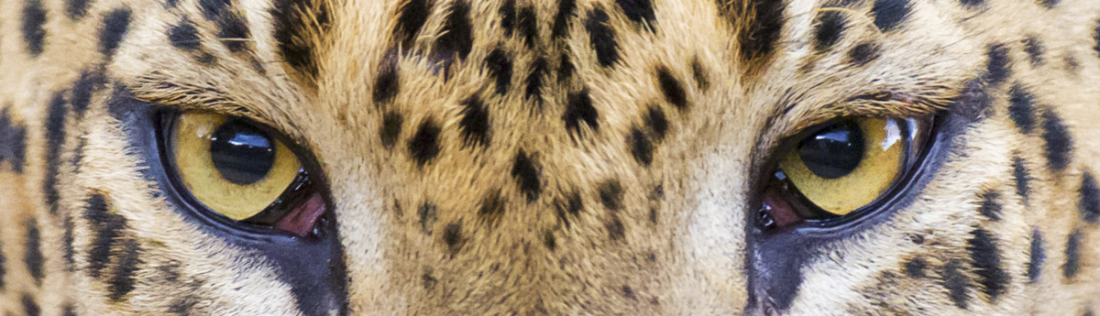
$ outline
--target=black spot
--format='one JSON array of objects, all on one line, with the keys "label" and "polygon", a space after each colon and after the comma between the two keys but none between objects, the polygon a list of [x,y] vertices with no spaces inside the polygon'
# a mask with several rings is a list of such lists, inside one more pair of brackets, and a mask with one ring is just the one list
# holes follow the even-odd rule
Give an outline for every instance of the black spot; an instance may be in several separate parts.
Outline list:
[{"label": "black spot", "polygon": [[513,163],[513,167],[511,171],[512,176],[517,179],[520,191],[526,196],[528,202],[532,202],[536,200],[540,194],[541,190],[541,183],[539,173],[535,164],[529,157],[525,151],[520,150],[515,157]]},{"label": "black spot", "polygon": [[631,287],[627,285],[623,285],[622,288],[622,292],[624,297],[629,298],[627,299],[637,300],[636,296],[634,292]]},{"label": "black spot", "polygon": [[1014,177],[1016,181],[1016,190],[1018,195],[1022,197],[1025,203],[1027,203],[1029,194],[1028,193],[1028,186],[1031,178],[1026,168],[1025,161],[1019,157],[1014,157],[1013,166]]},{"label": "black spot", "polygon": [[515,4],[515,0],[506,0],[498,11],[501,17],[501,27],[504,31],[505,36],[508,37],[512,36],[515,28],[516,12]]},{"label": "black spot", "polygon": [[610,67],[619,60],[618,45],[615,38],[615,32],[609,25],[609,17],[607,13],[599,8],[595,8],[587,14],[585,21],[585,28],[589,35],[590,42],[596,53],[596,57],[599,64],[604,67]]},{"label": "black spot", "polygon": [[450,8],[450,12],[443,23],[441,31],[443,33],[437,37],[435,44],[433,48],[433,53],[443,60],[450,60],[455,57],[464,61],[472,49],[473,43],[473,28],[469,16],[469,4],[462,1],[455,1]]},{"label": "black spot", "polygon": [[59,195],[56,187],[59,170],[61,163],[60,158],[65,136],[65,123],[67,114],[66,103],[63,97],[63,92],[57,92],[49,103],[46,125],[46,136],[48,143],[48,150],[46,155],[47,171],[43,184],[43,191],[51,214],[56,214],[58,209],[58,203]]},{"label": "black spot", "polygon": [[178,2],[178,0],[165,0],[165,6],[168,8],[174,8],[177,6]]},{"label": "black spot", "polygon": [[1035,121],[1033,111],[1033,106],[1034,96],[1027,91],[1022,85],[1016,83],[1010,90],[1010,104],[1008,108],[1009,116],[1018,127],[1025,133],[1029,133],[1034,129]]},{"label": "black spot", "polygon": [[669,129],[669,122],[665,114],[658,105],[650,105],[645,118],[645,124],[648,128],[652,136],[655,140],[660,141],[664,139]]},{"label": "black spot", "polygon": [[479,216],[485,217],[494,222],[505,212],[504,201],[501,197],[499,190],[495,190],[486,195],[482,200],[481,204],[478,211]]},{"label": "black spot", "polygon": [[113,55],[127,31],[131,20],[131,10],[127,9],[117,9],[107,14],[104,18],[104,23],[103,28],[100,34],[99,48],[101,53],[109,57]]},{"label": "black spot", "polygon": [[495,78],[496,88],[496,93],[499,95],[505,95],[510,85],[513,71],[513,65],[511,60],[503,50],[498,48],[493,50],[485,59],[486,66],[490,76]]},{"label": "black spot", "polygon": [[1043,55],[1045,51],[1045,46],[1037,37],[1033,36],[1028,36],[1024,41],[1024,51],[1028,54],[1030,61],[1032,65],[1037,66],[1043,63]]},{"label": "black spot", "polygon": [[657,77],[661,90],[665,97],[666,101],[675,106],[680,110],[684,110],[688,105],[687,97],[685,89],[679,80],[673,76],[667,68],[661,67],[658,70]]},{"label": "black spot", "polygon": [[446,226],[442,237],[444,241],[447,245],[453,249],[458,245],[462,238],[461,233],[461,225],[457,223],[451,223]]},{"label": "black spot", "polygon": [[1052,8],[1056,6],[1061,0],[1041,0],[1042,4],[1048,8]]},{"label": "black spot", "polygon": [[570,228],[570,223],[568,215],[575,217],[579,215],[580,210],[584,207],[579,193],[575,192],[566,195],[565,200],[558,200],[553,203],[556,210],[558,218],[564,224],[566,228]]},{"label": "black spot", "polygon": [[986,85],[980,80],[966,80],[963,89],[951,105],[949,111],[956,113],[972,121],[983,117],[990,108],[993,101],[992,97],[988,93]]},{"label": "black spot", "polygon": [[458,123],[460,132],[463,138],[463,146],[484,146],[488,144],[490,140],[490,130],[489,114],[482,102],[475,94],[462,102],[461,118]]},{"label": "black spot", "polygon": [[219,18],[217,24],[219,28],[219,37],[221,41],[230,51],[235,53],[240,52],[248,48],[250,33],[248,26],[241,16],[227,12]]},{"label": "black spot", "polygon": [[646,24],[651,25],[656,19],[652,0],[616,0],[618,4],[627,18],[633,22],[641,24]]},{"label": "black spot", "polygon": [[652,163],[653,157],[653,145],[649,138],[638,128],[632,128],[629,134],[626,138],[631,152],[636,161],[648,167]]},{"label": "black spot", "polygon": [[979,210],[981,214],[994,221],[999,221],[1001,218],[1002,206],[996,201],[1000,198],[1000,194],[995,191],[989,191],[981,196],[983,202]]},{"label": "black spot", "polygon": [[537,44],[538,38],[537,16],[533,8],[529,7],[525,7],[520,10],[518,16],[518,30],[528,48],[532,48]]},{"label": "black spot", "polygon": [[[4,290],[6,286],[5,280],[6,270],[7,272],[6,260],[4,256],[2,251],[1,251],[0,252],[0,291]],[[1,244],[0,242],[0,246],[3,246],[2,242]],[[0,250],[1,250],[3,249],[1,247]]]},{"label": "black spot", "polygon": [[34,219],[30,219],[25,223],[26,235],[24,254],[24,262],[30,274],[34,279],[36,283],[40,284],[44,275],[44,259],[41,247],[40,233],[37,223]]},{"label": "black spot", "polygon": [[906,17],[909,14],[911,5],[908,0],[876,0],[872,8],[872,12],[874,16],[874,25],[884,32],[895,29]]},{"label": "black spot", "polygon": [[625,228],[618,216],[612,216],[612,220],[604,224],[607,230],[609,235],[609,239],[615,241],[624,239],[625,233]]},{"label": "black spot", "polygon": [[963,309],[967,309],[969,279],[964,272],[965,268],[960,260],[952,260],[944,266],[943,276],[944,286],[948,291],[949,298],[954,302],[956,306]]},{"label": "black spot", "polygon": [[700,90],[706,90],[709,86],[709,80],[707,76],[706,71],[703,67],[698,58],[695,58],[692,62],[691,66],[692,68],[693,76],[696,82],[697,86]]},{"label": "black spot", "polygon": [[879,57],[879,48],[878,44],[868,43],[859,44],[849,51],[849,58],[854,65],[863,66]]},{"label": "black spot", "polygon": [[1066,279],[1071,279],[1075,277],[1080,267],[1080,244],[1082,236],[1082,231],[1079,229],[1075,229],[1068,237],[1065,252],[1066,260],[1063,266],[1063,274]]},{"label": "black spot", "polygon": [[420,223],[423,231],[430,235],[431,230],[429,228],[436,219],[437,217],[437,207],[430,202],[426,202],[421,205],[418,211],[418,214],[420,218]]},{"label": "black spot", "polygon": [[609,180],[599,185],[598,192],[601,202],[607,209],[614,211],[618,211],[622,209],[623,205],[623,188],[618,180]]},{"label": "black spot", "polygon": [[571,61],[571,56],[567,53],[562,53],[560,57],[560,64],[558,70],[558,79],[559,83],[563,83],[573,76],[575,72],[575,67]]},{"label": "black spot", "polygon": [[132,291],[135,285],[134,274],[138,269],[138,265],[140,262],[141,250],[136,240],[126,239],[116,255],[118,259],[111,278],[107,281],[108,291],[108,296],[112,301],[119,302],[123,300],[121,299]]},{"label": "black spot", "polygon": [[432,275],[432,270],[429,268],[422,274],[421,279],[422,285],[424,288],[429,290],[435,287],[439,280]]},{"label": "black spot", "polygon": [[565,122],[565,126],[569,131],[580,134],[580,124],[582,121],[592,129],[597,132],[599,128],[599,114],[593,105],[587,89],[575,93],[571,93],[568,97],[567,107],[561,119]]},{"label": "black spot", "polygon": [[103,88],[105,80],[101,74],[97,71],[86,71],[81,73],[80,77],[73,86],[70,103],[74,112],[81,116],[89,106],[91,98],[95,91]]},{"label": "black spot", "polygon": [[542,240],[544,245],[548,250],[553,251],[556,249],[556,239],[552,231],[548,230],[544,231]]},{"label": "black spot", "polygon": [[1083,176],[1082,182],[1079,193],[1080,195],[1080,201],[1079,208],[1082,213],[1084,220],[1092,223],[1096,223],[1100,222],[1100,188],[1090,172],[1085,172]]},{"label": "black spot", "polygon": [[1041,233],[1037,227],[1033,229],[1032,239],[1031,237],[1029,260],[1027,268],[1027,275],[1030,283],[1036,283],[1042,272],[1042,265],[1045,260],[1045,250]]},{"label": "black spot", "polygon": [[225,11],[229,8],[230,4],[230,0],[199,0],[199,5],[204,17],[210,21],[214,21]]},{"label": "black spot", "polygon": [[35,58],[43,52],[44,41],[46,34],[44,27],[46,20],[46,12],[42,4],[41,0],[28,0],[23,10],[23,23],[22,25],[23,39],[26,43],[29,54]]},{"label": "black spot", "polygon": [[21,300],[24,312],[26,316],[40,316],[41,312],[40,308],[38,304],[34,298],[28,294],[23,294]]},{"label": "black spot", "polygon": [[985,0],[959,0],[961,4],[965,6],[972,7],[980,5],[985,2],[983,1]]},{"label": "black spot", "polygon": [[[88,253],[88,274],[94,278],[99,277],[102,270],[106,267],[110,260],[110,251],[116,240],[120,238],[127,226],[127,222],[125,218],[119,215],[110,213],[106,198],[104,196],[96,194],[91,199],[85,210],[84,217],[88,220],[94,235]],[[102,203],[95,200],[102,199]]]},{"label": "black spot", "polygon": [[968,240],[968,244],[967,249],[970,253],[978,280],[984,291],[989,297],[989,302],[995,302],[999,295],[1004,294],[1010,281],[1010,276],[1001,268],[1001,253],[997,247],[995,239],[986,230],[978,228],[971,232],[972,238]]},{"label": "black spot", "polygon": [[987,70],[984,77],[986,83],[992,86],[996,86],[1003,82],[1008,78],[1011,72],[1009,66],[1010,60],[1008,56],[1008,48],[1002,44],[991,44],[988,49],[987,56],[988,56],[987,65]]},{"label": "black spot", "polygon": [[12,121],[8,112],[9,108],[5,108],[0,114],[0,162],[7,161],[12,165],[13,170],[17,173],[22,173],[25,160],[26,138],[26,132],[25,128],[17,123]]},{"label": "black spot", "polygon": [[533,102],[537,108],[541,108],[542,102],[542,93],[543,77],[547,71],[548,65],[547,60],[539,56],[531,65],[531,69],[526,79],[525,101]]},{"label": "black spot", "polygon": [[[1099,55],[1100,53],[1100,21],[1098,21],[1097,24],[1096,28],[1093,35],[1095,40],[1097,43],[1095,47],[1094,46],[1094,51],[1095,49]],[[1070,68],[1074,68],[1076,67],[1072,67]]]},{"label": "black spot", "polygon": [[178,298],[170,303],[168,308],[168,312],[175,315],[186,316],[192,315],[194,314],[192,310],[203,300],[194,296],[189,295]]},{"label": "black spot", "polygon": [[63,231],[62,247],[63,253],[63,260],[66,266],[66,270],[70,272],[74,271],[75,265],[73,245],[75,241],[74,234],[74,224],[72,218],[66,215],[63,225],[64,230]]},{"label": "black spot", "polygon": [[[314,54],[315,44],[312,39],[319,37],[313,33],[326,31],[330,23],[325,1],[309,0],[275,0],[271,14],[274,20],[275,28],[273,36],[286,64],[296,71],[301,73],[307,78],[317,78],[319,69]],[[215,2],[224,0],[200,0]],[[212,20],[216,15],[206,17]]]},{"label": "black spot", "polygon": [[382,143],[385,148],[391,149],[398,139],[402,129],[403,121],[403,116],[400,114],[392,111],[386,113],[383,117],[383,121],[379,132]]},{"label": "black spot", "polygon": [[1063,123],[1061,118],[1057,116],[1058,115],[1049,109],[1042,115],[1044,120],[1042,137],[1045,143],[1045,148],[1050,168],[1057,172],[1063,170],[1068,166],[1073,148],[1072,140],[1067,127]]},{"label": "black spot", "polygon": [[397,94],[399,90],[399,75],[396,62],[396,56],[386,56],[380,63],[379,71],[375,78],[374,87],[372,94],[372,100],[378,105],[391,101]]},{"label": "black spot", "polygon": [[66,303],[62,308],[62,316],[76,316],[76,314],[74,310],[74,306],[70,303]]},{"label": "black spot", "polygon": [[408,149],[410,154],[419,166],[423,166],[438,155],[441,149],[439,142],[439,135],[441,131],[440,127],[431,119],[427,119],[420,124],[414,136],[408,140]]},{"label": "black spot", "polygon": [[815,34],[815,48],[819,51],[824,51],[836,44],[840,38],[845,28],[845,20],[841,12],[833,11],[825,11],[818,14],[817,28]]},{"label": "black spot", "polygon": [[[785,6],[784,1],[778,0],[751,0],[749,4],[745,4],[750,6],[754,16],[746,18],[754,22],[748,24],[748,28],[744,30],[738,35],[741,57],[744,59],[752,59],[769,55],[775,48],[781,35],[784,22],[783,18]],[[729,5],[743,5],[739,3]]]},{"label": "black spot", "polygon": [[920,257],[916,257],[909,261],[905,265],[905,273],[909,276],[915,278],[921,278],[926,275],[925,270],[928,265],[926,261]]},{"label": "black spot", "polygon": [[551,30],[551,37],[554,39],[558,39],[567,35],[570,25],[570,19],[575,13],[577,6],[575,0],[558,0],[558,8]]},{"label": "black spot", "polygon": [[66,0],[66,13],[70,19],[74,20],[78,20],[86,15],[88,10],[89,5],[91,0]]},{"label": "black spot", "polygon": [[397,40],[401,42],[402,48],[407,51],[413,48],[417,35],[427,20],[431,12],[431,6],[428,0],[409,0],[399,8],[397,25],[394,31],[394,35]]}]

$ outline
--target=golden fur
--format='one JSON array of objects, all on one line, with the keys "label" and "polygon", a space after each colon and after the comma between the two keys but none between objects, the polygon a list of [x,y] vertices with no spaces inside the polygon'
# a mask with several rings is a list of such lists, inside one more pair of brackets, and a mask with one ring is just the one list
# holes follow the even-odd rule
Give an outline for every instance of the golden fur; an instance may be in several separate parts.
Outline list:
[{"label": "golden fur", "polygon": [[[531,314],[716,315],[749,314],[1076,315],[1100,308],[1100,225],[1087,221],[1081,211],[1083,174],[1099,171],[1100,143],[1100,56],[1095,49],[1100,2],[1089,0],[1034,1],[987,0],[973,7],[946,0],[913,1],[905,21],[892,31],[876,29],[871,11],[875,1],[854,1],[840,9],[839,1],[792,0],[782,3],[781,29],[773,50],[760,56],[743,55],[741,33],[764,21],[751,1],[654,0],[653,21],[633,23],[614,1],[579,1],[563,37],[552,37],[558,1],[516,0],[515,6],[535,11],[537,42],[503,34],[499,9],[506,1],[470,1],[473,48],[465,58],[433,57],[453,1],[431,0],[431,11],[410,48],[398,44],[398,14],[408,1],[331,0],[311,7],[324,6],[332,23],[322,27],[312,12],[303,12],[301,42],[313,48],[314,75],[286,63],[275,38],[271,2],[239,0],[229,6],[248,23],[247,50],[232,53],[219,39],[217,23],[204,19],[200,1],[94,0],[80,19],[66,16],[67,1],[45,0],[44,48],[38,57],[28,53],[23,21],[29,1],[0,1],[0,108],[27,131],[24,172],[17,173],[11,159],[0,161],[0,237],[4,269],[0,313],[19,316],[39,308],[42,315],[166,315],[299,315],[299,303],[269,258],[226,242],[174,210],[155,181],[142,175],[147,163],[107,105],[118,88],[159,107],[204,110],[249,117],[289,136],[316,156],[328,179],[345,257],[348,311],[351,315],[454,315]],[[910,205],[881,222],[824,245],[801,266],[801,284],[787,309],[751,302],[749,230],[758,177],[779,142],[805,128],[839,116],[907,116],[940,111],[971,115],[937,170]],[[48,104],[59,96],[68,103],[80,74],[101,69],[106,78],[83,114],[67,111],[58,163],[58,213],[52,214],[43,188],[48,174]],[[107,196],[109,212],[125,219],[126,226],[110,245],[111,257],[101,277],[88,275],[89,256],[98,228],[83,213],[92,194]],[[985,293],[967,247],[976,227],[992,234],[1007,282],[997,298]],[[986,73],[991,43],[1007,48],[1009,79],[985,87],[991,107],[972,111],[952,107],[970,82]],[[666,114],[670,125],[666,138],[653,138],[652,164],[639,163],[628,144],[652,107]],[[601,65],[585,25],[589,12],[607,11],[619,58],[610,66]],[[1062,171],[1050,168],[1043,125],[1048,111],[1060,118],[1070,134],[1069,164]],[[489,128],[485,145],[466,145],[460,130],[463,102],[475,94],[485,103]],[[842,13],[848,25],[838,42],[826,51],[814,50],[815,15],[824,10]],[[1018,84],[1035,94],[1035,130],[1025,134],[1009,117],[1009,90]],[[417,163],[406,149],[418,126],[430,120],[439,126],[439,154],[424,165]],[[133,11],[123,38],[110,59],[100,48],[104,17],[119,7]],[[586,89],[598,114],[598,128],[581,121],[574,131],[562,123],[570,97]],[[139,247],[133,289],[111,300],[110,280],[128,252],[126,247]],[[483,61],[497,47],[508,53],[515,69],[503,96]],[[189,52],[172,46],[165,32],[185,18],[198,28],[202,46]],[[530,201],[512,173],[517,154],[534,162],[540,192]],[[400,73],[394,98],[377,103],[372,94],[380,72],[392,61]],[[25,261],[30,227],[39,229],[44,276],[37,282]],[[539,106],[524,95],[525,81],[539,58],[547,60]],[[655,74],[665,70],[680,82],[688,104],[681,109],[667,99]],[[386,111],[401,113],[404,121],[395,145],[386,146],[378,136]],[[879,56],[863,66],[852,66],[847,50],[867,40],[879,44]],[[1079,272],[1068,278],[1063,273],[1068,235],[1080,231]],[[1045,259],[1036,283],[1027,276],[1034,230],[1041,232]],[[949,265],[963,278],[965,310],[953,298],[945,275]],[[1001,220],[992,220],[978,212],[988,192],[997,192]],[[1019,157],[1030,179],[1026,200],[1017,193],[1013,162]],[[1030,62],[1024,40],[1030,36],[1043,42],[1042,62]],[[71,221],[75,268],[65,266],[66,221]],[[478,215],[488,196],[499,196],[499,217]],[[611,207],[600,195],[618,184],[621,208]],[[918,257],[926,266],[921,277],[911,277],[907,265]],[[579,213],[561,212],[575,195],[581,198]],[[561,75],[563,54],[576,66],[572,76]],[[888,100],[859,98],[889,92]]]}]

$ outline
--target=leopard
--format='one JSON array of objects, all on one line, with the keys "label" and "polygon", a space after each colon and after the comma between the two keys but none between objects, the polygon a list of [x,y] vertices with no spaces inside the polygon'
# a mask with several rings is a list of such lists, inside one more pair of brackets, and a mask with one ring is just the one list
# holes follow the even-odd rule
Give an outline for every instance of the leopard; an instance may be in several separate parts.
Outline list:
[{"label": "leopard", "polygon": [[1100,2],[1093,0],[1,0],[0,22],[0,315],[1092,315],[1100,309],[1100,188],[1095,173],[1100,164]]}]

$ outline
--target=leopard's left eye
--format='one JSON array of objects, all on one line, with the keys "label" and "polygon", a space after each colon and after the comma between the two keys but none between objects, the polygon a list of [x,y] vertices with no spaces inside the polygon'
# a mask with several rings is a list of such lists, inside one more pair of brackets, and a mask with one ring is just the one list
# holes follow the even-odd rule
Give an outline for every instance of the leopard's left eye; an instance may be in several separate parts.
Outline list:
[{"label": "leopard's left eye", "polygon": [[177,184],[177,191],[183,191],[194,209],[209,219],[228,223],[232,228],[275,229],[303,237],[310,236],[326,208],[323,197],[311,180],[302,160],[280,134],[247,119],[203,112],[166,113],[163,140],[171,172]]},{"label": "leopard's left eye", "polygon": [[809,221],[821,222],[854,216],[864,210],[873,208],[891,196],[899,185],[916,167],[916,163],[926,144],[932,123],[931,118],[918,118],[898,119],[857,117],[840,119],[814,127],[788,141],[777,153],[777,165],[769,177],[764,193],[760,215],[766,227],[781,227]]}]

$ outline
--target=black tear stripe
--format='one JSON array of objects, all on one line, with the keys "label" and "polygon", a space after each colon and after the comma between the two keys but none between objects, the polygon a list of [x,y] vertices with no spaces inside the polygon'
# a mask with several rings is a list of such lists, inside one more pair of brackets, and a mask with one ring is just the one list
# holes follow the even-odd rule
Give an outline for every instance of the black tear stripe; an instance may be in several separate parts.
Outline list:
[{"label": "black tear stripe", "polygon": [[[293,69],[309,78],[317,78],[319,70],[317,63],[317,58],[314,48],[317,43],[313,43],[311,34],[327,32],[331,23],[325,2],[321,0],[275,0],[271,14],[274,19],[275,28],[274,37],[286,63]],[[308,23],[304,21],[316,21],[316,24]]]},{"label": "black tear stripe", "polygon": [[135,286],[135,274],[141,261],[140,257],[142,251],[137,241],[128,239],[122,242],[123,246],[113,255],[118,258],[114,269],[112,275],[107,282],[108,287],[108,296],[112,301],[121,302],[125,296],[134,290]]}]

